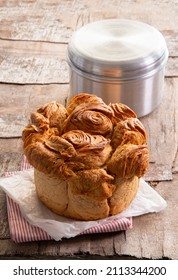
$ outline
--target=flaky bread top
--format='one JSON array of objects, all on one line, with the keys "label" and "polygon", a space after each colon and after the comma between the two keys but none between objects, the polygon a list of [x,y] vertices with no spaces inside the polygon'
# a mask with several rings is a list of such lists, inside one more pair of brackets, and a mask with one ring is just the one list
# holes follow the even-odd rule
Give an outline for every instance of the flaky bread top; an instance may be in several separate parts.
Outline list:
[{"label": "flaky bread top", "polygon": [[128,178],[136,176],[140,177],[144,175],[148,167],[149,155],[145,130],[142,124],[137,118],[135,113],[126,105],[119,103],[106,105],[101,99],[95,95],[87,94],[79,94],[69,101],[67,108],[55,101],[50,102],[31,114],[31,119],[29,125],[23,130],[22,137],[24,144],[24,152],[30,164],[38,170],[55,178],[67,179],[77,176],[77,172],[94,169],[103,168],[108,175],[112,177],[111,182],[118,178]]}]

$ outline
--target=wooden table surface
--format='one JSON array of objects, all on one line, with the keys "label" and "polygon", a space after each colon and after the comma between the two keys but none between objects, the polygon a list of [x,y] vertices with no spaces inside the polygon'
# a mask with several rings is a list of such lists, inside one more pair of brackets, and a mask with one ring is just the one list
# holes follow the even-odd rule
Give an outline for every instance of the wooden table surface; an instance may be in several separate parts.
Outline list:
[{"label": "wooden table surface", "polygon": [[24,259],[33,258],[41,259],[50,258],[58,259],[67,258],[97,258],[130,259],[135,258],[158,259],[178,259],[178,165],[177,146],[178,122],[178,1],[149,0],[145,1],[139,0],[135,1],[125,0],[73,0],[24,0],[20,1],[14,0],[0,0],[0,175],[7,171],[19,170],[23,156],[21,137],[21,131],[28,122],[31,111],[51,100],[56,100],[65,105],[69,91],[69,75],[66,60],[66,51],[68,42],[74,30],[87,23],[96,20],[114,18],[123,18],[139,20],[152,25],[162,32],[166,40],[169,51],[169,57],[166,70],[163,101],[155,111],[141,119],[148,133],[148,142],[150,149],[150,168],[144,179],[168,202],[167,208],[162,212],[144,215],[133,219],[133,229],[124,232],[90,235],[67,239],[59,242],[51,241],[33,242],[17,244],[10,239],[8,225],[5,193],[0,189],[0,259],[15,259],[20,258]]}]

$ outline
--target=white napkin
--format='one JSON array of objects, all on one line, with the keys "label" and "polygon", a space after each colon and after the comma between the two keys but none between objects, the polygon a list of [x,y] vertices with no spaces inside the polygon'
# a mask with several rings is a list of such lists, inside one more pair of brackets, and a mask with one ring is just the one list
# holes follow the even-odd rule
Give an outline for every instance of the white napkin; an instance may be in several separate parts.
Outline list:
[{"label": "white napkin", "polygon": [[36,194],[34,183],[33,169],[25,171],[21,171],[16,174],[9,177],[4,177],[0,179],[0,186],[8,196],[14,200],[20,207],[22,214],[27,221],[31,224],[39,227],[46,231],[48,234],[56,240],[59,240],[64,237],[68,238],[73,237],[79,234],[85,230],[92,227],[102,224],[106,223],[111,220],[121,217],[130,217],[142,215],[146,213],[153,212],[158,212],[164,209],[167,205],[166,201],[151,187],[142,179],[140,180],[139,189],[137,194],[135,198],[131,204],[126,210],[119,214],[103,219],[96,221],[79,221],[59,216],[55,214],[43,205],[43,204],[38,198]]}]

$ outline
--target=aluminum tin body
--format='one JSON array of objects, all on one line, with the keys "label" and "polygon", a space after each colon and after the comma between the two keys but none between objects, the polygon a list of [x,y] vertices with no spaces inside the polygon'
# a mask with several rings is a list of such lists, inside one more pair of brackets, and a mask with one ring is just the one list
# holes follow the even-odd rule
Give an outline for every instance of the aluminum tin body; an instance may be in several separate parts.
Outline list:
[{"label": "aluminum tin body", "polygon": [[107,104],[119,102],[126,104],[134,110],[139,117],[146,115],[153,111],[161,102],[163,94],[164,77],[165,65],[167,61],[168,53],[165,41],[162,35],[154,28],[146,24],[135,21],[125,20],[105,20],[89,24],[83,27],[74,33],[68,47],[68,63],[70,67],[70,98],[79,93],[83,92],[95,94],[103,99]]}]

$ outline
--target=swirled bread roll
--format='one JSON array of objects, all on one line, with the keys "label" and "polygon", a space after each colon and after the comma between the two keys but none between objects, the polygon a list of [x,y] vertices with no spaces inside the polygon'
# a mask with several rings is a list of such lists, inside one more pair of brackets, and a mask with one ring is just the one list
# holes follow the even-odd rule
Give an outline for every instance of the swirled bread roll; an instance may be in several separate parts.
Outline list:
[{"label": "swirled bread roll", "polygon": [[109,158],[112,150],[110,143],[110,140],[107,139],[100,135],[92,135],[79,130],[72,130],[62,135],[63,138],[73,145],[76,151],[76,156],[71,158],[67,161],[68,166],[71,166],[71,169],[75,171],[80,170],[79,168],[79,164],[83,164],[83,168],[81,169],[85,169],[98,168],[104,166],[106,162]]},{"label": "swirled bread roll", "polygon": [[113,125],[111,119],[114,115],[113,109],[102,102],[100,103],[96,102],[98,103],[92,102],[94,103],[86,103],[78,105],[71,113],[65,121],[64,124],[64,128],[63,132],[65,132],[78,129],[92,134],[97,134],[102,135],[109,138],[112,133],[113,129]]},{"label": "swirled bread roll", "polygon": [[137,145],[142,144],[146,144],[147,140],[146,133],[144,128],[141,122],[136,118],[131,118],[123,120],[122,120],[118,122],[116,126],[114,128],[111,143],[115,150],[118,146],[126,144],[133,144]]},{"label": "swirled bread roll", "polygon": [[100,98],[95,95],[84,93],[76,96],[70,100],[67,108],[55,101],[50,102],[41,107],[31,114],[30,122],[27,127],[23,130],[22,136],[24,152],[29,162],[34,168],[35,185],[38,196],[43,203],[50,209],[58,214],[75,219],[84,220],[95,220],[117,214],[127,208],[138,192],[139,178],[144,175],[148,167],[149,161],[149,150],[146,144],[147,139],[145,130],[142,124],[137,118],[136,114],[126,105],[119,103],[107,105]]},{"label": "swirled bread roll", "polygon": [[74,96],[69,102],[67,108],[66,108],[68,113],[71,114],[71,113],[78,105],[83,104],[89,104],[96,103],[94,104],[99,103],[99,104],[103,103],[104,104],[103,100],[95,95],[93,95],[85,93],[86,94],[82,94]]},{"label": "swirled bread roll", "polygon": [[136,176],[139,178],[144,175],[148,167],[149,159],[149,154],[148,147],[149,146],[145,145],[123,144],[125,145],[118,146],[116,150],[115,150],[107,164],[108,172],[117,178],[125,178],[127,179]]},{"label": "swirled bread roll", "polygon": [[60,135],[62,131],[63,125],[64,122],[68,115],[68,113],[66,109],[63,105],[56,102],[57,101],[53,101],[43,106],[37,110],[37,112],[44,116],[49,122],[50,127],[53,127],[57,129],[59,134]]},{"label": "swirled bread roll", "polygon": [[[29,162],[33,167],[42,172],[54,178],[66,179],[67,178],[74,175],[72,171],[65,162],[66,162],[68,158],[75,154],[75,150],[73,149],[72,145],[60,137],[58,137],[56,142],[56,136],[52,136],[51,138],[47,138],[44,134],[43,137],[39,137],[39,135],[32,134],[24,141],[24,152]],[[53,144],[58,141],[58,144]],[[56,150],[58,145],[58,151]]]},{"label": "swirled bread roll", "polygon": [[115,124],[119,121],[128,119],[129,118],[137,118],[137,116],[135,112],[131,110],[132,109],[127,106],[127,105],[120,103],[110,103],[109,105],[112,109],[114,112],[113,123]]},{"label": "swirled bread roll", "polygon": [[43,133],[42,137],[35,133],[31,133],[24,142],[24,151],[30,163],[36,168],[40,171],[50,175],[55,178],[59,178],[66,179],[72,176],[74,171],[78,171],[84,169],[98,168],[105,165],[106,161],[109,159],[110,153],[112,149],[109,143],[109,140],[100,135],[91,135],[79,130],[71,131],[66,133],[61,136],[52,136],[48,137],[48,135]]}]

